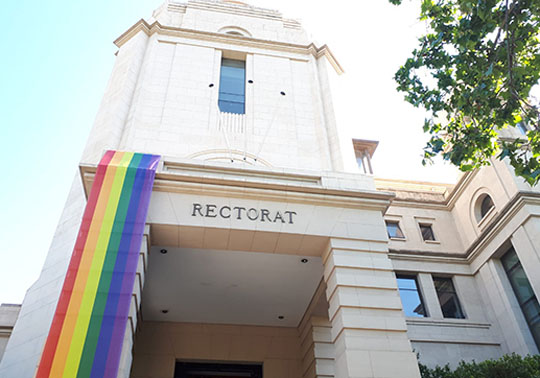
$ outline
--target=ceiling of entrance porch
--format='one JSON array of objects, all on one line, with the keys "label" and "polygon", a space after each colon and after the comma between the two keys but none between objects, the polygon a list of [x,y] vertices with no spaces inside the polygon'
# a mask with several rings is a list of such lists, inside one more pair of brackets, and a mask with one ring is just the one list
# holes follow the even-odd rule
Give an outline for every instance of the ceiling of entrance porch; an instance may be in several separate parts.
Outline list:
[{"label": "ceiling of entrance porch", "polygon": [[[302,256],[295,255],[184,248],[153,246],[149,256],[147,273],[142,302],[144,320],[159,321],[280,326],[293,327],[298,325],[312,298],[322,278],[323,270],[321,258],[309,256],[307,264],[301,261]],[[167,254],[159,253],[163,248],[167,249]]]},{"label": "ceiling of entrance porch", "polygon": [[271,232],[256,230],[243,230],[228,228],[199,227],[159,224],[151,223],[151,241],[153,245],[164,245],[176,247],[222,250],[264,252],[282,254],[292,254],[304,256],[321,256],[328,244],[328,237],[280,232]]}]

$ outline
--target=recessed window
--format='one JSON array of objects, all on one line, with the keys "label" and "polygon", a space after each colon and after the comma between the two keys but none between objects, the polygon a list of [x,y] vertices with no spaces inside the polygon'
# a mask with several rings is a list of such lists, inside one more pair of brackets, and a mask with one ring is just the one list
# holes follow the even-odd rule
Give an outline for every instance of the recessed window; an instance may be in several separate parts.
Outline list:
[{"label": "recessed window", "polygon": [[481,222],[492,210],[495,206],[493,201],[491,197],[487,194],[483,194],[478,197],[475,203],[474,208],[474,213],[477,222]]},{"label": "recessed window", "polygon": [[237,60],[223,58],[221,64],[220,83],[218,105],[221,112],[240,114],[245,114],[245,61]]},{"label": "recessed window", "polygon": [[490,196],[486,194],[482,200],[480,208],[480,214],[483,219],[487,214],[494,206],[493,202]]},{"label": "recessed window", "polygon": [[406,316],[411,317],[425,317],[427,316],[421,295],[418,289],[417,281],[415,276],[403,275],[397,275],[396,277],[400,296],[404,312]]},{"label": "recessed window", "polygon": [[386,220],[386,226],[389,238],[401,239],[405,238],[398,221],[394,221]]},{"label": "recessed window", "polygon": [[502,257],[501,261],[505,270],[512,287],[515,295],[531,331],[533,337],[538,347],[540,348],[540,305],[527,277],[518,257],[514,249],[512,248]]},{"label": "recessed window", "polygon": [[451,278],[433,277],[434,286],[436,290],[443,315],[446,318],[465,319],[456,291]]},{"label": "recessed window", "polygon": [[419,225],[423,240],[426,241],[433,241],[437,240],[435,238],[431,224],[419,224]]}]

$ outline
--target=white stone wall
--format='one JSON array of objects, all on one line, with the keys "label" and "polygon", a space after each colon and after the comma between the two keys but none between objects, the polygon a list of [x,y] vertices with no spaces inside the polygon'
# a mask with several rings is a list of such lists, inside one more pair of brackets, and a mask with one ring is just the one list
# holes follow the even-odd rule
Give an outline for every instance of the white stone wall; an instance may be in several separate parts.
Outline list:
[{"label": "white stone wall", "polygon": [[[243,156],[249,156],[252,164],[256,160],[275,167],[295,168],[313,170],[355,171],[354,155],[349,142],[345,156],[341,151],[344,140],[339,135],[333,111],[325,54],[315,57],[300,26],[285,20],[276,12],[234,4],[211,1],[191,1],[186,5],[166,4],[156,11],[150,21],[157,20],[169,26],[197,30],[197,32],[175,34],[163,31],[154,32],[149,36],[142,30],[121,41],[116,63],[83,157],[83,162],[96,163],[106,149],[113,148],[124,150],[154,153],[173,157],[206,159],[210,153],[214,160],[230,161],[230,156],[234,156],[237,163],[243,163]],[[217,107],[221,57],[246,60],[246,113],[235,117],[242,127],[226,124]],[[220,39],[203,32],[217,33],[226,26],[248,30],[254,39],[248,43],[246,37],[225,35]],[[174,16],[182,13],[181,24],[175,24]]]},{"label": "white stone wall", "polygon": [[301,378],[300,339],[296,328],[237,325],[228,325],[189,323],[155,322],[143,322],[137,337],[131,378],[168,378],[173,377],[176,360],[193,361],[208,361],[262,363],[263,367],[263,377],[268,378]]},{"label": "white stone wall", "polygon": [[[224,50],[209,45],[195,46],[184,40],[162,42],[156,34],[150,39],[143,59],[119,145],[119,149],[156,153],[176,157],[189,157],[206,152],[221,150],[223,160],[227,160],[230,150],[240,155],[247,154],[264,161],[275,167],[294,168],[313,170],[342,170],[344,166],[331,105],[321,103],[327,89],[320,86],[317,73],[320,66],[314,57],[305,57],[298,61],[286,55],[264,55],[247,48],[247,60],[246,80],[253,80],[253,84],[247,83],[246,114],[238,117],[245,118],[243,130],[220,127],[218,103],[220,61]],[[97,155],[99,139],[94,145],[92,157]]]},{"label": "white stone wall", "polygon": [[85,204],[85,200],[80,177],[75,176],[72,186],[42,270],[38,279],[27,291],[17,321],[0,365],[0,377],[33,377],[36,371],[60,293],[80,224]]},{"label": "white stone wall", "polygon": [[247,4],[229,3],[209,0],[192,0],[185,2],[178,2],[170,0],[155,11],[150,21],[156,20],[163,25],[199,30],[209,32],[219,32],[228,27],[238,28],[252,38],[276,41],[294,44],[310,44],[305,32],[297,21],[284,18],[279,11],[251,6]]},{"label": "white stone wall", "polygon": [[13,328],[15,324],[20,311],[21,306],[12,304],[1,304],[0,307],[0,361],[1,361]]}]

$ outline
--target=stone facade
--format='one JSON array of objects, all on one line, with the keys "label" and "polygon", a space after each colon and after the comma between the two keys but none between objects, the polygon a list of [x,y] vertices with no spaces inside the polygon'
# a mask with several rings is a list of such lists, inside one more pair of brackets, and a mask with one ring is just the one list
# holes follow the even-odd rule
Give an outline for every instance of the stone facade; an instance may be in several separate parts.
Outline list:
[{"label": "stone facade", "polygon": [[[341,67],[327,46],[314,46],[296,21],[283,18],[280,12],[253,7],[236,1],[193,0],[183,4],[168,0],[147,20],[139,21],[115,41],[119,49],[113,71],[40,277],[28,291],[0,366],[0,377],[34,377],[49,329],[98,162],[106,149],[151,153],[162,155],[153,190],[118,376],[172,378],[177,361],[261,364],[264,378],[338,377],[420,377],[416,358],[429,365],[500,357],[503,353],[538,353],[537,346],[500,259],[513,246],[535,293],[540,294],[540,205],[540,191],[515,178],[506,162],[494,161],[492,166],[464,175],[455,186],[373,178],[370,161],[377,143],[342,140],[334,118],[328,75],[342,73]],[[217,108],[222,58],[245,61],[245,114],[224,113]],[[414,276],[428,316],[405,317],[396,275]],[[460,318],[445,317],[433,278],[451,279],[464,316]],[[389,237],[385,221],[398,224],[404,237]],[[488,194],[493,206],[479,217],[480,204]],[[435,240],[424,240],[420,226],[430,225]],[[370,168],[355,166],[358,157]]]}]

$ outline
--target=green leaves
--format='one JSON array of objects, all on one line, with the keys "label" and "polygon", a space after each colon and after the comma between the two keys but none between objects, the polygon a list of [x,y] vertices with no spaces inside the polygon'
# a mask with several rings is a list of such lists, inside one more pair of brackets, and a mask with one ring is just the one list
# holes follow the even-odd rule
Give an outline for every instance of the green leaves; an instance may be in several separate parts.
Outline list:
[{"label": "green leaves", "polygon": [[523,357],[515,354],[505,355],[499,359],[495,360],[487,360],[479,363],[462,361],[454,371],[448,365],[431,369],[422,364],[419,364],[422,378],[516,378],[536,378],[540,376],[540,355],[527,356]]},{"label": "green leaves", "polygon": [[[398,91],[404,92],[406,101],[417,107],[424,107],[432,117],[423,124],[424,131],[433,135],[424,149],[424,164],[429,162],[434,156],[439,155],[464,170],[470,170],[488,164],[491,157],[496,156],[500,159],[508,159],[517,173],[534,186],[540,181],[540,137],[537,133],[540,129],[538,104],[529,99],[532,87],[538,83],[540,76],[540,2],[531,0],[422,0],[419,18],[427,23],[428,31],[419,40],[419,46],[395,74]],[[501,129],[514,127],[520,122],[526,122],[531,130],[525,137],[510,141],[500,137]],[[398,6],[401,0],[388,0]]]}]

